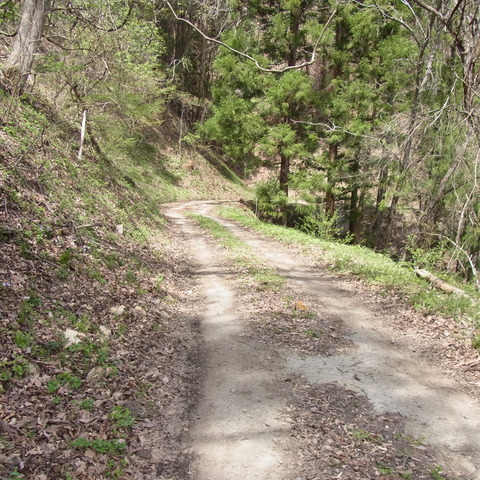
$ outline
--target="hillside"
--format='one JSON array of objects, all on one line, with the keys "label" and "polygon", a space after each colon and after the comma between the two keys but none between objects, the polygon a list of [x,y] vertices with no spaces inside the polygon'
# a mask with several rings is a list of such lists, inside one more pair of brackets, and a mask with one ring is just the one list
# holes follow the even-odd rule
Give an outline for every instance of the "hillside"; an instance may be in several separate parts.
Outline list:
[{"label": "hillside", "polygon": [[[245,194],[239,179],[218,161],[215,166],[187,147],[180,153],[171,137],[179,126],[175,117],[159,118],[158,127],[148,132],[148,141],[136,145],[132,156],[113,154],[106,139],[97,136],[95,145],[87,138],[81,160],[78,156],[80,126],[42,97],[27,96],[20,101],[2,93],[0,110],[6,112],[1,131],[0,206],[0,340],[2,347],[0,367],[2,413],[0,423],[0,477],[5,478],[133,478],[133,471],[149,472],[175,461],[175,442],[178,432],[172,432],[172,418],[186,414],[191,396],[188,392],[196,346],[196,316],[183,301],[189,287],[188,275],[167,232],[159,207],[162,202],[199,198],[238,198]],[[148,437],[132,437],[131,426],[134,417],[151,423]],[[126,447],[140,452],[132,463],[124,463]],[[229,179],[218,174],[221,167]],[[110,134],[122,135],[111,127]]]},{"label": "hillside", "polygon": [[[262,247],[263,261],[247,250],[234,262],[227,256],[249,238],[218,247],[198,230],[190,231],[189,220],[163,217],[166,202],[202,199],[237,200],[250,194],[214,153],[206,151],[208,160],[190,146],[178,146],[179,119],[166,109],[154,128],[146,128],[135,147],[122,152],[109,136],[86,137],[82,158],[78,158],[80,128],[66,110],[56,110],[46,97],[28,95],[18,100],[4,95],[2,106],[12,117],[2,128],[2,185],[0,327],[2,354],[0,366],[2,415],[0,452],[2,477],[33,479],[182,479],[198,470],[208,472],[210,459],[217,455],[217,447],[203,441],[210,422],[221,425],[225,414],[239,424],[234,428],[259,428],[258,417],[267,416],[263,443],[252,442],[251,454],[265,448],[264,463],[252,463],[247,471],[296,479],[299,472],[313,479],[319,472],[332,478],[342,472],[345,478],[371,478],[388,473],[391,478],[462,478],[463,472],[478,468],[471,456],[452,452],[446,436],[432,434],[438,417],[422,417],[427,443],[395,410],[407,417],[419,407],[402,403],[401,398],[422,390],[424,383],[436,385],[423,409],[457,388],[477,399],[478,353],[472,347],[477,324],[472,302],[432,291],[416,281],[411,268],[357,246],[347,246],[272,226],[260,228],[286,242],[300,236],[310,254],[323,258],[314,271],[322,276],[327,268],[347,273],[348,287],[326,291],[320,300],[318,279],[285,285],[285,279],[308,278],[310,271],[298,256],[283,265],[299,246],[275,254],[277,267],[268,266],[278,246],[272,243]],[[359,316],[381,318],[390,312],[379,328],[387,338],[383,352],[388,366],[392,340],[406,360],[418,349],[424,377],[412,379],[400,397],[391,399],[391,410],[380,414],[368,382],[369,370],[344,369],[341,353],[354,351],[350,330]],[[205,317],[216,302],[224,310],[221,319],[231,318],[221,291],[234,285],[235,311],[249,329],[239,344],[246,345],[234,356],[237,340],[226,334],[221,347],[205,347]],[[301,380],[314,373],[303,365],[305,356],[338,363],[344,374],[326,378],[334,384]],[[225,365],[234,370],[243,366],[249,372],[258,370],[259,382],[271,384],[265,398],[255,388],[247,405],[243,399],[252,387],[239,387],[243,371],[221,382]],[[215,462],[231,470],[231,478],[242,478],[246,471],[235,451],[246,447],[243,435],[239,447],[232,441],[226,463]],[[276,457],[268,445],[272,442],[287,452],[299,452],[300,458],[272,467]],[[319,449],[315,424],[320,403],[326,414],[322,418],[323,440],[335,450]],[[286,352],[300,352],[295,369],[304,369],[298,379],[285,364]],[[340,308],[346,301],[345,288],[375,313],[364,313],[363,306]],[[398,372],[380,368],[372,388],[379,388]],[[348,375],[360,380],[369,397],[361,401]],[[211,203],[178,204],[178,211],[210,208]],[[268,435],[270,424],[281,420],[282,437]],[[304,312],[291,309],[295,297],[307,302]],[[277,398],[284,407],[273,416],[272,398]],[[468,396],[446,402],[450,406],[471,401]],[[404,304],[409,297],[427,317]],[[121,117],[107,131],[118,138],[115,125],[123,126]],[[370,449],[378,446],[375,465],[369,461]],[[223,391],[237,392],[241,393],[237,404]],[[454,412],[445,413],[446,418],[463,426]],[[253,228],[253,219],[247,215],[243,220]],[[367,354],[358,364],[377,358]],[[379,298],[385,289],[395,296]],[[280,375],[272,384],[270,370]],[[244,415],[261,402],[254,415]],[[213,326],[213,338],[219,335],[218,326]],[[218,410],[207,406],[219,400]],[[451,431],[463,442],[462,432]],[[429,369],[438,364],[444,372]],[[204,407],[201,398],[211,398]],[[444,387],[454,380],[456,387]]]}]

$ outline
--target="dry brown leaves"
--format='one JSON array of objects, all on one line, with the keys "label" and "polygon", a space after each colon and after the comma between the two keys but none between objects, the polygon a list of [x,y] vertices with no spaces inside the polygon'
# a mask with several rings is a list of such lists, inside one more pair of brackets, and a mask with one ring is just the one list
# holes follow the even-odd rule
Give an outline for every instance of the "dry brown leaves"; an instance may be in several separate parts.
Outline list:
[{"label": "dry brown leaves", "polygon": [[[189,271],[172,246],[166,242],[141,248],[122,237],[113,243],[107,226],[84,238],[74,234],[59,232],[39,241],[15,237],[3,238],[0,244],[0,371],[3,389],[0,393],[0,477],[39,480],[58,478],[84,479],[123,478],[145,479],[180,471],[179,443],[195,391],[196,317],[188,302],[194,299]],[[66,328],[73,328],[84,335],[81,343],[67,347],[63,335]],[[120,407],[135,420],[132,425],[125,425],[111,414]],[[120,304],[124,307],[121,316],[112,313]],[[74,443],[78,438],[85,442],[80,446]]]},{"label": "dry brown leaves", "polygon": [[374,287],[366,285],[359,280],[348,276],[343,276],[337,278],[343,288],[358,298],[382,320],[383,324],[395,326],[397,334],[396,342],[403,343],[435,364],[441,366],[442,371],[461,383],[466,391],[475,398],[480,399],[480,353],[471,346],[471,324],[453,317],[449,318],[431,315],[424,315],[416,311],[407,304],[404,298],[394,295],[385,296],[385,292],[379,292]]},{"label": "dry brown leaves", "polygon": [[[255,338],[264,343],[278,346],[287,347],[295,352],[316,355],[330,355],[351,345],[351,341],[345,339],[348,332],[343,322],[334,316],[327,314],[322,306],[316,299],[303,295],[299,296],[294,292],[285,287],[279,291],[271,290],[266,290],[250,281],[245,281],[245,277],[239,276],[237,285],[241,292],[242,308],[246,313],[245,318],[248,322],[248,326]],[[299,303],[303,304],[304,308],[295,308]]]},{"label": "dry brown leaves", "polygon": [[295,384],[294,389],[297,402],[289,408],[287,414],[291,424],[293,448],[298,448],[301,453],[298,458],[296,467],[300,478],[311,480],[336,479],[353,480],[379,478],[398,479],[432,479],[433,459],[427,447],[403,434],[402,417],[398,414],[388,413],[381,415],[375,414],[372,407],[363,395],[343,389],[335,384],[311,385]]}]

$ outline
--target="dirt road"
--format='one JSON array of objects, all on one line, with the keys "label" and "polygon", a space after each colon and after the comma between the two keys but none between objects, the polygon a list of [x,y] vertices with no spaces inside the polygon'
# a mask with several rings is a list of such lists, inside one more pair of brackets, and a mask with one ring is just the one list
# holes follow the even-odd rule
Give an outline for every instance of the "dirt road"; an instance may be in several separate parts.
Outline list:
[{"label": "dirt road", "polygon": [[[462,391],[461,386],[416,351],[422,349],[383,319],[380,311],[373,311],[338,280],[312,266],[311,262],[270,239],[265,239],[231,222],[214,217],[215,202],[192,202],[185,204],[168,205],[164,212],[190,252],[204,300],[198,307],[203,312],[200,392],[187,441],[190,458],[189,477],[197,480],[276,479],[341,479],[392,478],[452,478],[480,480],[480,403]],[[338,347],[330,355],[299,353],[296,349],[281,345],[249,328],[257,300],[264,293],[239,291],[235,272],[221,248],[186,215],[187,211],[210,216],[230,230],[287,279],[286,290],[292,299],[303,299],[310,306],[314,306],[319,322],[326,321],[331,329],[343,333],[330,336],[338,341]]]}]

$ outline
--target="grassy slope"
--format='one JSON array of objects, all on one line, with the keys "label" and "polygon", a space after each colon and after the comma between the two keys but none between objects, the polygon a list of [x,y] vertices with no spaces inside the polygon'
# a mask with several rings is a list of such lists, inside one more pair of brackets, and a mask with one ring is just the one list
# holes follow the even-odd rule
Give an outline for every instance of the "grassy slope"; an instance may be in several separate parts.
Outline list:
[{"label": "grassy slope", "polygon": [[[195,347],[195,314],[182,311],[181,300],[188,273],[182,273],[175,247],[170,241],[159,206],[166,201],[207,198],[238,198],[246,195],[239,180],[223,166],[230,179],[225,179],[204,157],[184,148],[181,155],[165,124],[130,135],[123,119],[110,116],[107,129],[95,118],[90,119],[101,153],[87,140],[82,160],[78,160],[79,128],[72,120],[74,112],[58,111],[43,97],[18,101],[0,93],[0,111],[5,112],[0,130],[0,382],[0,478],[56,478],[60,479],[125,478],[142,471],[151,479],[161,466],[165,474],[176,469],[175,437],[169,429],[157,429],[145,437],[137,426],[143,416],[161,424],[169,424],[169,415],[179,416],[174,402],[188,401],[187,389],[192,387],[188,365]],[[76,332],[82,342],[68,346],[64,335],[68,328]],[[126,455],[133,450],[142,451],[144,456]]]}]

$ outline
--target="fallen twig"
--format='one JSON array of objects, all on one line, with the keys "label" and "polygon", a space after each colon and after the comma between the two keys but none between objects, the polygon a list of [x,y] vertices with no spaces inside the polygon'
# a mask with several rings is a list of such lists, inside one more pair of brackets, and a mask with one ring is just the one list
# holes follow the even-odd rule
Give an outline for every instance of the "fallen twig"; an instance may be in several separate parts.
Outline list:
[{"label": "fallen twig", "polygon": [[415,272],[418,277],[425,279],[431,283],[434,287],[447,293],[451,293],[459,297],[472,298],[470,295],[463,290],[448,283],[442,280],[426,270],[417,268],[415,268]]}]

